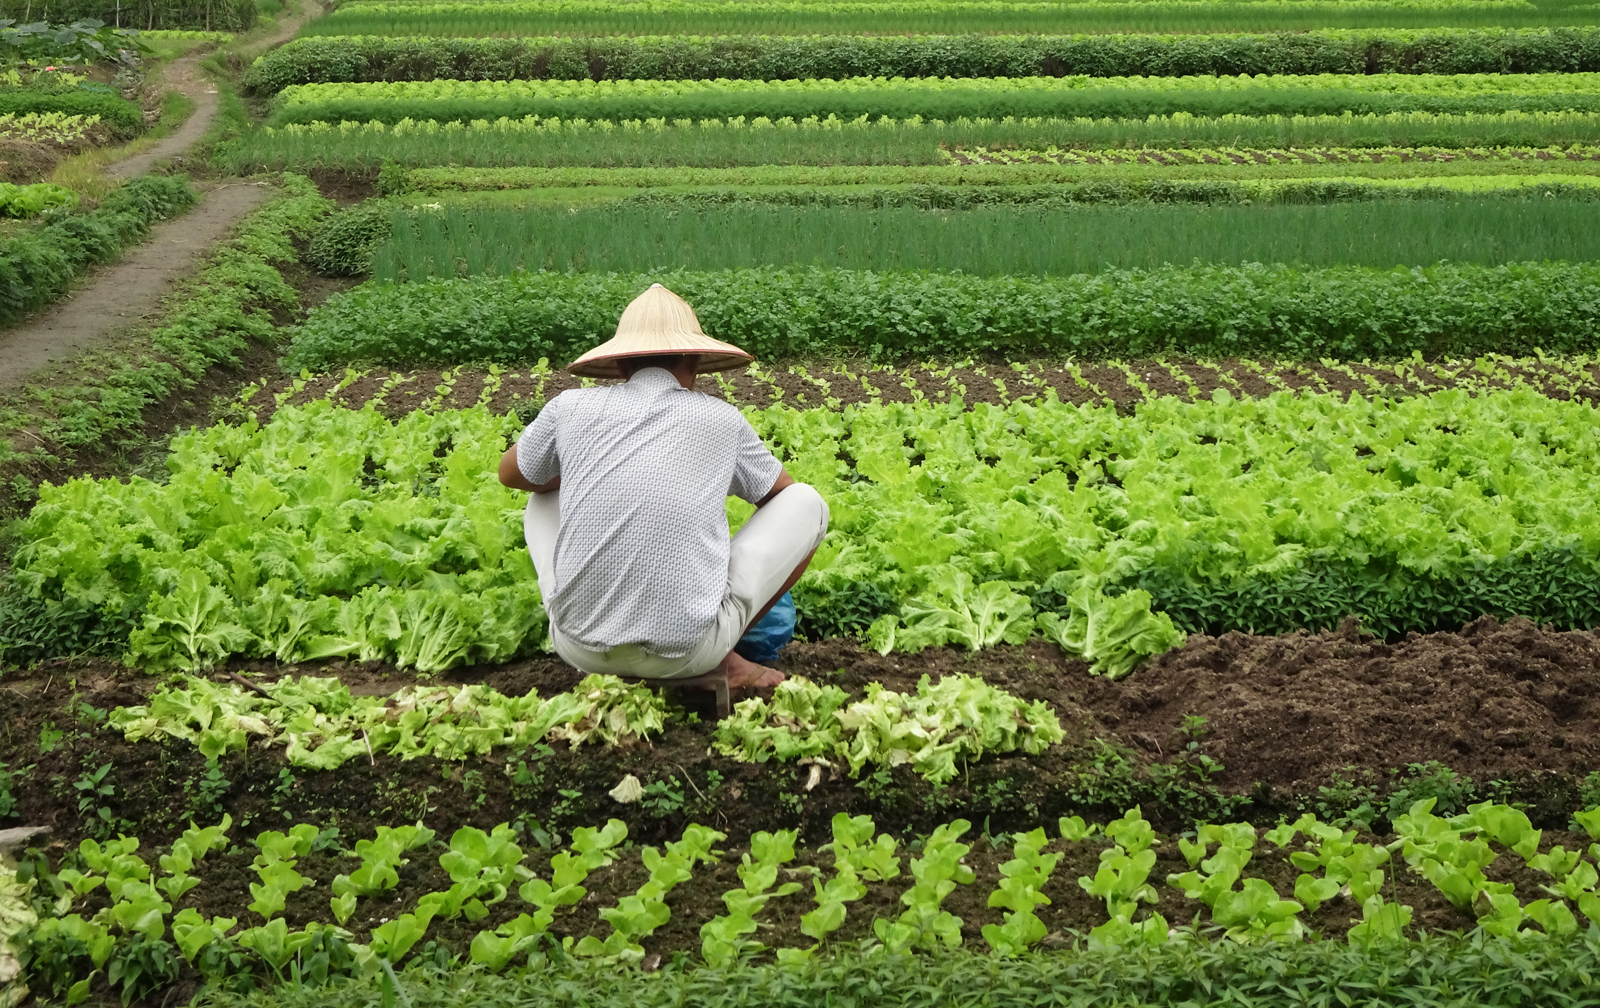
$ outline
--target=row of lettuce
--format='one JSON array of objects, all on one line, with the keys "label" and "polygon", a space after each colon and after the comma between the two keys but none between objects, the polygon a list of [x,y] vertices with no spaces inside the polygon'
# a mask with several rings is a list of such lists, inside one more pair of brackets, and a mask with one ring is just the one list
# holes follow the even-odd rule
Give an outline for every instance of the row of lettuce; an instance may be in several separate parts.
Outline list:
[{"label": "row of lettuce", "polygon": [[[1129,417],[1108,405],[1067,406],[1052,395],[999,407],[927,402],[800,410],[779,405],[746,413],[796,478],[815,485],[831,503],[834,524],[795,596],[817,633],[865,635],[883,653],[951,644],[976,650],[1041,634],[1112,677],[1182,641],[1184,632],[1334,626],[1349,613],[1384,635],[1455,628],[1485,612],[1584,628],[1600,622],[1600,534],[1593,526],[1595,427],[1590,405],[1519,391],[1473,395],[1459,389],[1394,401],[1318,394],[1240,400],[1223,391],[1201,402],[1154,398]],[[47,488],[20,530],[13,591],[32,638],[7,645],[13,659],[87,649],[118,655],[146,670],[207,668],[240,654],[267,654],[288,662],[342,654],[434,670],[525,655],[545,642],[538,588],[518,533],[520,496],[497,483],[494,465],[521,421],[483,408],[413,412],[392,422],[376,409],[344,410],[325,399],[279,410],[268,424],[220,425],[175,438],[166,482],[82,479]],[[417,325],[407,312],[389,312],[390,327]],[[749,508],[729,505],[735,527]]]},{"label": "row of lettuce", "polygon": [[396,123],[406,119],[446,122],[522,118],[603,121],[842,118],[950,121],[1007,118],[1061,120],[1143,120],[1155,116],[1371,116],[1407,113],[1460,116],[1523,112],[1593,113],[1600,110],[1595,74],[1366,75],[1147,77],[914,78],[860,77],[837,80],[715,80],[435,81],[293,85],[278,94],[270,125],[342,121]]},{"label": "row of lettuce", "polygon": [[[130,741],[179,739],[193,744],[209,761],[250,746],[284,746],[284,760],[292,766],[326,771],[374,754],[409,760],[424,757],[454,761],[506,750],[526,752],[549,742],[628,746],[658,735],[675,716],[656,692],[597,674],[556,696],[507,696],[486,685],[406,688],[391,696],[355,696],[336,678],[290,677],[251,693],[192,677],[153,693],[145,705],[114,709],[107,723]],[[952,674],[933,685],[925,675],[914,691],[901,693],[875,685],[853,703],[842,689],[795,677],[781,684],[770,701],[746,700],[715,728],[714,752],[744,762],[798,762],[845,770],[850,776],[903,764],[934,785],[949,783],[963,766],[990,753],[1038,754],[1066,737],[1056,716],[1043,701],[1025,702],[977,678]]]},{"label": "row of lettuce", "polygon": [[[472,937],[454,952],[488,972],[573,958],[592,968],[640,963],[654,934],[674,917],[668,894],[728,860],[721,831],[690,824],[678,840],[636,852],[646,876],[637,890],[600,911],[592,934],[559,936],[604,869],[634,861],[623,821],[575,829],[569,845],[536,873],[510,825],[459,828],[446,843],[423,825],[385,827],[341,853],[349,870],[323,885],[296,869],[325,836],[314,823],[256,835],[249,903],[236,892],[234,917],[206,916],[191,893],[210,890],[220,860],[243,862],[226,815],[218,825],[186,830],[153,867],[139,854],[140,840],[86,841],[57,870],[35,863],[28,888],[5,869],[8,936],[22,946],[36,992],[81,1002],[100,985],[130,1002],[159,993],[186,976],[223,991],[292,978],[296,985],[391,973],[439,925],[467,928]],[[1056,840],[1043,828],[989,840],[1006,851],[981,935],[990,955],[1001,960],[1026,954],[1050,933],[1037,909],[1077,893],[1105,905],[1104,920],[1087,934],[1089,948],[1105,951],[1205,943],[1212,932],[1243,946],[1296,943],[1311,933],[1303,919],[1329,903],[1360,915],[1345,932],[1354,947],[1405,944],[1414,909],[1389,897],[1402,870],[1426,879],[1486,935],[1512,942],[1525,930],[1562,943],[1577,938],[1582,918],[1600,924],[1596,866],[1581,851],[1548,845],[1522,812],[1485,802],[1456,817],[1434,816],[1430,798],[1394,820],[1395,838],[1385,845],[1306,816],[1262,833],[1249,824],[1209,824],[1176,842],[1189,870],[1167,874],[1164,887],[1208,908],[1204,926],[1173,930],[1160,912],[1162,889],[1151,879],[1162,840],[1136,807],[1099,828],[1075,816],[1061,819]],[[882,954],[960,949],[966,921],[943,906],[952,892],[975,883],[969,822],[955,819],[908,848],[866,816],[839,814],[832,819],[831,866],[796,867],[798,832],[755,832],[735,869],[738,883],[721,895],[726,911],[699,923],[699,959],[720,970],[770,951],[785,968],[802,969],[843,944],[836,937],[869,892],[898,889],[903,911],[873,916],[866,944]],[[423,894],[400,890],[401,869],[442,849],[436,860],[451,881],[447,889]],[[1512,887],[1485,874],[1508,850],[1547,894],[1525,903]],[[1298,870],[1291,899],[1245,869],[1275,853]],[[1099,848],[1098,865],[1071,890],[1051,878],[1069,851]],[[284,913],[288,899],[313,886],[329,911],[292,930]],[[776,919],[797,916],[806,944],[769,950],[758,933]],[[1591,837],[1600,836],[1600,810],[1576,816]],[[29,887],[38,892],[41,913],[25,898]],[[397,896],[408,909],[389,918]]]}]

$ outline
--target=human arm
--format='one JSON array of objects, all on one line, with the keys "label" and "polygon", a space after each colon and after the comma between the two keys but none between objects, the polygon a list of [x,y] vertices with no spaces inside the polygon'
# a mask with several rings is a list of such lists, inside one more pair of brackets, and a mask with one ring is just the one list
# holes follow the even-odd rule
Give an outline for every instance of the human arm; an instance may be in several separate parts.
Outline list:
[{"label": "human arm", "polygon": [[768,493],[759,500],[755,502],[755,506],[759,509],[771,501],[782,491],[797,482],[787,471],[785,467],[780,469],[779,475]]},{"label": "human arm", "polygon": [[498,478],[501,483],[509,488],[537,493],[548,493],[559,489],[560,481],[559,475],[550,481],[540,484],[531,483],[524,475],[518,465],[518,446],[514,443],[502,456],[498,469]]},{"label": "human arm", "polygon": [[497,476],[500,482],[509,488],[537,493],[547,493],[557,490],[560,484],[560,461],[556,446],[556,415],[561,399],[558,395],[537,416],[503,455],[498,465]]}]

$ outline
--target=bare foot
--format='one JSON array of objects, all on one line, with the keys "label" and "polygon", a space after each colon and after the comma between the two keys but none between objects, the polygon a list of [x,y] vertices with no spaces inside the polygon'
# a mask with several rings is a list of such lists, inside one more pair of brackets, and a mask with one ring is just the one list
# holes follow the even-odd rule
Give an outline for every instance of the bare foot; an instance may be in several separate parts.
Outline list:
[{"label": "bare foot", "polygon": [[720,665],[727,673],[730,689],[772,688],[786,680],[786,676],[780,671],[757,664],[746,659],[734,652],[730,652]]}]

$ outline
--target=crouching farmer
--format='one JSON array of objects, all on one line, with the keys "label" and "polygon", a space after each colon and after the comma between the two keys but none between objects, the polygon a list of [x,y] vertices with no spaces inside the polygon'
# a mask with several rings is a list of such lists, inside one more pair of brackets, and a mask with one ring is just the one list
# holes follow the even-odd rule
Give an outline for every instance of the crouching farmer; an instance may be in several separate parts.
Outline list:
[{"label": "crouching farmer", "polygon": [[[565,391],[550,401],[501,460],[498,479],[509,487],[531,491],[524,518],[525,535],[550,623],[553,647],[565,661],[585,672],[677,680],[725,671],[730,688],[773,687],[785,677],[742,656],[735,647],[781,601],[792,633],[793,610],[785,596],[802,575],[826,532],[829,510],[813,487],[795,482],[733,405],[694,390],[697,374],[741,368],[754,358],[737,347],[705,336],[690,305],[657,283],[625,308],[614,338],[580,357],[568,369],[579,376],[626,379],[619,384]],[[725,506],[729,494],[755,504],[758,510],[730,541]],[[750,639],[768,652],[752,656],[771,661],[771,628],[764,625]]]}]

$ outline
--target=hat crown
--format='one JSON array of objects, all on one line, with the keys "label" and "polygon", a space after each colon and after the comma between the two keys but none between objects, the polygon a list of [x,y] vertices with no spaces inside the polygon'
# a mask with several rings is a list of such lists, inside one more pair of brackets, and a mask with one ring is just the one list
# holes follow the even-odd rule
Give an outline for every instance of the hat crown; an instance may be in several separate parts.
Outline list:
[{"label": "hat crown", "polygon": [[[656,283],[632,301],[622,313],[614,335],[621,337],[649,337],[669,334],[704,338],[705,334],[691,306],[668,288]],[[670,348],[663,346],[664,353]]]},{"label": "hat crown", "polygon": [[754,357],[738,347],[708,336],[703,330],[691,306],[672,291],[656,282],[623,310],[613,337],[579,357],[568,366],[570,373],[591,377],[621,377],[623,373],[618,364],[623,358],[669,354],[692,354],[698,358],[697,370],[701,373],[744,367]]}]

